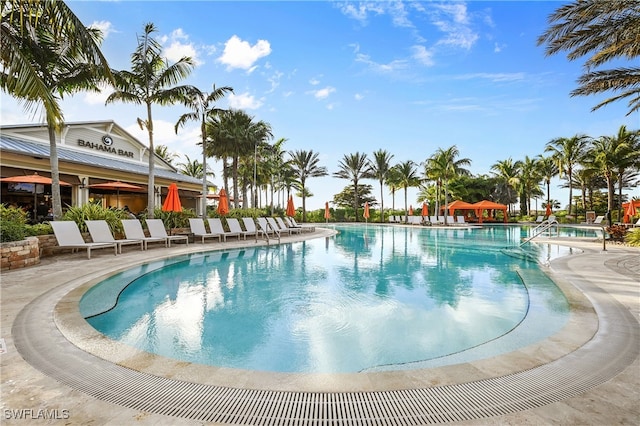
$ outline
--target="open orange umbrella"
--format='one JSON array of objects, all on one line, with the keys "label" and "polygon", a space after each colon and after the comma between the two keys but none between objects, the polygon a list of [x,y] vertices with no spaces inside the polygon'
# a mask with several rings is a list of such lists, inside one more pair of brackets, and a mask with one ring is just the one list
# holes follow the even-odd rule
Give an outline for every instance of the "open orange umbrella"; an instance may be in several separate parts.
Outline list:
[{"label": "open orange umbrella", "polygon": [[109,182],[101,183],[97,184],[89,185],[90,188],[104,189],[111,190],[116,190],[117,201],[116,199],[117,208],[120,208],[119,203],[119,194],[120,190],[139,190],[143,189],[142,187],[135,185],[119,181],[113,181]]},{"label": "open orange umbrella", "polygon": [[328,222],[328,220],[330,217],[329,203],[327,201],[325,204],[325,208],[324,217],[326,222]]},{"label": "open orange umbrella", "polygon": [[428,205],[425,203],[423,203],[422,208],[421,216],[424,217],[428,216]]},{"label": "open orange umbrella", "polygon": [[630,223],[633,216],[635,216],[636,212],[635,204],[634,200],[631,200],[628,204],[627,209],[626,207],[625,214],[623,220],[624,223]]},{"label": "open orange umbrella", "polygon": [[225,190],[222,188],[219,193],[219,197],[218,208],[217,210],[220,215],[226,215],[229,211],[228,202],[228,198]]},{"label": "open orange umbrella", "polygon": [[[23,183],[44,184],[51,185],[53,180],[49,177],[41,176],[37,172],[30,175],[15,176],[3,178],[0,179],[0,181],[5,182]],[[60,185],[66,186],[70,186],[72,185],[59,179]]]},{"label": "open orange umbrella", "polygon": [[286,214],[287,216],[291,217],[295,216],[296,211],[295,210],[292,196],[290,196],[287,203]]},{"label": "open orange umbrella", "polygon": [[182,210],[181,202],[179,197],[177,184],[172,182],[168,188],[167,196],[162,206],[162,211],[173,212],[171,211],[181,212]]},{"label": "open orange umbrella", "polygon": [[363,215],[366,221],[368,222],[368,218],[370,217],[369,206],[368,202],[365,202],[364,209],[364,211]]}]

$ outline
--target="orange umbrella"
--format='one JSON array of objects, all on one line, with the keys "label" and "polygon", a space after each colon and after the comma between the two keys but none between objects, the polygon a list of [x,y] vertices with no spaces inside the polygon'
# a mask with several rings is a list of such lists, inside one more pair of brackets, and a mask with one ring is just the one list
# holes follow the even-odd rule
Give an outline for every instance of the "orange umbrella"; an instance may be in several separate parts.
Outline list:
[{"label": "orange umbrella", "polygon": [[182,208],[178,192],[178,188],[176,183],[171,183],[168,189],[167,196],[162,206],[162,211],[173,212],[171,211],[181,212]]},{"label": "orange umbrella", "polygon": [[627,208],[626,208],[624,217],[623,222],[626,223],[630,223],[632,217],[635,216],[636,212],[635,204],[634,200],[631,200],[628,204]]},{"label": "orange umbrella", "polygon": [[139,186],[134,185],[119,181],[111,181],[113,182],[108,182],[90,185],[88,187],[92,188],[116,190],[117,200],[117,206],[119,209],[119,193],[121,189],[128,190],[139,190],[143,188]]},{"label": "orange umbrella", "polygon": [[[5,182],[23,183],[44,184],[51,185],[53,180],[49,177],[41,176],[37,172],[31,175],[15,176],[5,178],[1,178],[0,181]],[[70,186],[72,185],[59,179],[60,185],[66,186]]]},{"label": "orange umbrella", "polygon": [[286,214],[287,216],[291,217],[295,216],[295,210],[292,196],[290,196],[287,203]]},{"label": "orange umbrella", "polygon": [[423,203],[422,208],[421,216],[425,217],[428,216],[428,205],[425,203]]},{"label": "orange umbrella", "polygon": [[219,199],[218,208],[217,210],[220,215],[226,215],[229,211],[228,202],[228,198],[225,190],[222,188],[219,193]]},{"label": "orange umbrella", "polygon": [[365,202],[364,209],[364,211],[363,215],[366,221],[368,221],[369,216],[370,218],[369,206],[368,202]]},{"label": "orange umbrella", "polygon": [[411,217],[414,213],[413,208],[411,204],[409,208],[409,213],[408,213]]},{"label": "orange umbrella", "polygon": [[330,217],[329,203],[327,201],[325,204],[325,208],[324,217],[326,222],[328,222],[328,220]]},{"label": "orange umbrella", "polygon": [[550,204],[547,204],[546,207],[546,216],[550,216],[552,214],[552,210]]}]

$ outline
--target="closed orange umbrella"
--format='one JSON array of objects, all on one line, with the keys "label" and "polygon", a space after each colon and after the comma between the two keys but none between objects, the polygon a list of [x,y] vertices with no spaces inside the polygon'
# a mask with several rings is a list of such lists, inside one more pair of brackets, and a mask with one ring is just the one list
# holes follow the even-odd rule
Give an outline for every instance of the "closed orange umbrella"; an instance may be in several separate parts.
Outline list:
[{"label": "closed orange umbrella", "polygon": [[329,204],[327,201],[325,204],[325,208],[324,217],[327,223],[330,216]]},{"label": "closed orange umbrella", "polygon": [[366,221],[368,221],[369,216],[370,218],[369,206],[368,202],[365,202],[364,209],[364,211],[363,215]]},{"label": "closed orange umbrella", "polygon": [[173,212],[171,211],[181,212],[182,210],[181,202],[179,197],[177,184],[172,182],[168,188],[167,196],[162,206],[162,211]]},{"label": "closed orange umbrella", "polygon": [[409,213],[408,213],[411,217],[414,213],[413,208],[411,204],[409,208]]},{"label": "closed orange umbrella", "polygon": [[631,200],[628,204],[627,208],[626,208],[624,217],[623,222],[626,223],[630,223],[633,216],[635,216],[636,212],[635,204],[634,200]]},{"label": "closed orange umbrella", "polygon": [[228,202],[228,198],[225,190],[222,188],[219,193],[219,199],[218,208],[217,210],[220,215],[226,215],[229,211]]},{"label": "closed orange umbrella", "polygon": [[550,204],[547,204],[546,207],[546,216],[550,216],[552,214],[552,210]]},{"label": "closed orange umbrella", "polygon": [[287,203],[286,214],[287,216],[291,217],[295,216],[295,210],[292,196],[290,196]]},{"label": "closed orange umbrella", "polygon": [[428,216],[428,205],[425,203],[423,203],[422,208],[421,216],[424,217]]}]

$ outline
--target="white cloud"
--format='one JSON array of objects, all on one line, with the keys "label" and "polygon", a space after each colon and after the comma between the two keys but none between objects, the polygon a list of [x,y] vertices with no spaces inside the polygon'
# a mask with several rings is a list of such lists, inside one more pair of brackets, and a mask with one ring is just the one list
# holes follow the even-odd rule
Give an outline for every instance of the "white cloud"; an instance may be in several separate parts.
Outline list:
[{"label": "white cloud", "polygon": [[453,77],[454,79],[461,80],[484,79],[489,80],[493,82],[506,82],[521,81],[525,79],[525,73],[521,72],[516,73],[475,73],[458,75]]},{"label": "white cloud", "polygon": [[424,46],[417,45],[412,47],[413,53],[412,57],[417,61],[426,66],[433,66],[434,64],[433,56],[433,52],[425,48]]},{"label": "white cloud", "polygon": [[159,38],[163,44],[163,55],[171,62],[176,62],[185,57],[190,57],[196,65],[202,65],[203,61],[199,59],[199,55],[197,49],[192,43],[188,42],[189,37],[180,27],[171,33],[170,35]]},{"label": "white cloud", "polygon": [[230,107],[236,109],[245,109],[254,110],[260,108],[264,103],[264,99],[257,99],[252,95],[246,92],[239,94],[230,94],[228,98]]},{"label": "white cloud", "polygon": [[93,23],[88,26],[91,28],[96,28],[100,30],[102,32],[103,40],[107,39],[110,34],[115,31],[113,27],[111,22],[107,21],[94,21]]},{"label": "white cloud", "polygon": [[263,57],[268,56],[271,52],[271,47],[269,42],[265,40],[259,40],[256,44],[252,46],[246,41],[241,40],[238,36],[235,35],[225,42],[225,47],[223,53],[217,60],[227,66],[227,70],[231,70],[237,68],[252,71],[254,70],[256,61]]},{"label": "white cloud", "polygon": [[316,99],[320,100],[328,98],[330,94],[336,91],[337,90],[333,87],[329,86],[326,87],[321,89],[310,91],[307,93],[311,93]]},{"label": "white cloud", "polygon": [[394,25],[398,27],[413,27],[413,24],[409,21],[408,13],[405,7],[406,2],[395,0],[393,1],[375,1],[361,2],[357,4],[350,2],[341,3],[337,5],[343,14],[358,21],[362,25],[367,25],[369,15],[383,15],[388,14],[391,18]]},{"label": "white cloud", "polygon": [[[188,155],[192,159],[201,157],[201,149],[197,144],[200,140],[200,133],[199,126],[195,122],[179,129],[178,134],[175,133],[175,123],[170,122],[158,119],[153,119],[154,133],[154,146],[163,145],[167,146],[169,152],[174,153],[181,157],[173,163],[178,163],[184,161],[183,155]],[[148,146],[148,133],[146,129],[141,129],[138,125],[134,123],[124,129],[141,142],[143,145]]]},{"label": "white cloud", "polygon": [[318,85],[320,84],[320,80],[315,78],[311,78],[309,81],[310,84],[314,86]]},{"label": "white cloud", "polygon": [[354,95],[354,99],[357,101],[360,101],[364,99],[364,95],[360,94],[361,93],[357,93]]},{"label": "white cloud", "polygon": [[503,43],[494,42],[494,52],[496,53],[500,53],[507,45]]},{"label": "white cloud", "polygon": [[434,4],[430,10],[432,17],[432,22],[440,31],[444,33],[444,37],[437,42],[436,44],[453,46],[463,48],[469,50],[475,43],[479,37],[477,33],[470,27],[470,20],[467,11],[467,7],[465,3],[460,2],[458,3]]},{"label": "white cloud", "polygon": [[82,99],[86,104],[91,105],[105,105],[105,102],[108,96],[113,92],[113,88],[110,86],[102,83],[99,87],[101,92],[83,92],[84,94]]},{"label": "white cloud", "polygon": [[361,62],[367,64],[369,68],[375,72],[385,74],[394,72],[402,69],[406,69],[408,65],[406,60],[395,60],[387,64],[383,64],[377,63],[371,60],[369,55],[361,54],[356,54],[356,62]]}]

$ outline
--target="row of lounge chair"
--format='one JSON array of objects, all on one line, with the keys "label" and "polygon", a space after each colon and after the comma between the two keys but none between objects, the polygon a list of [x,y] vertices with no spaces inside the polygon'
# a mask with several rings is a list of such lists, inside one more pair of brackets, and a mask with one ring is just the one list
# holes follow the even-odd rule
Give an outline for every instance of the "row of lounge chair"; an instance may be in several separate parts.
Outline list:
[{"label": "row of lounge chair", "polygon": [[[445,225],[445,216],[406,216],[406,223],[405,220],[405,216],[399,215],[401,216],[389,216],[389,223],[405,223],[413,225]],[[456,217],[452,216],[446,216],[446,225],[469,225],[466,221],[464,216],[461,215]]]},{"label": "row of lounge chair", "polygon": [[[91,237],[92,242],[85,242],[78,226],[75,221],[50,221],[59,247],[64,248],[71,248],[74,252],[80,249],[86,249],[89,260],[93,249],[106,248],[113,248],[115,255],[122,253],[122,245],[139,245],[141,250],[146,250],[150,242],[163,242],[166,247],[171,247],[171,242],[180,241],[189,243],[189,235],[168,235],[161,219],[146,219],[149,236],[145,234],[141,222],[137,219],[122,219],[122,223],[125,235],[125,239],[115,239],[108,224],[105,220],[86,220],[85,223]],[[226,218],[229,231],[225,230],[220,218],[207,218],[209,230],[206,229],[204,220],[200,218],[189,218],[191,233],[204,243],[206,238],[218,238],[219,242],[226,241],[228,237],[246,238],[248,235],[257,237],[275,235],[279,237],[284,234],[289,235],[306,231],[314,231],[313,227],[298,225],[293,218],[285,218],[286,222],[281,218],[258,218],[257,225],[253,218],[247,217],[242,218],[244,229],[240,226],[239,220],[235,218]]]}]

